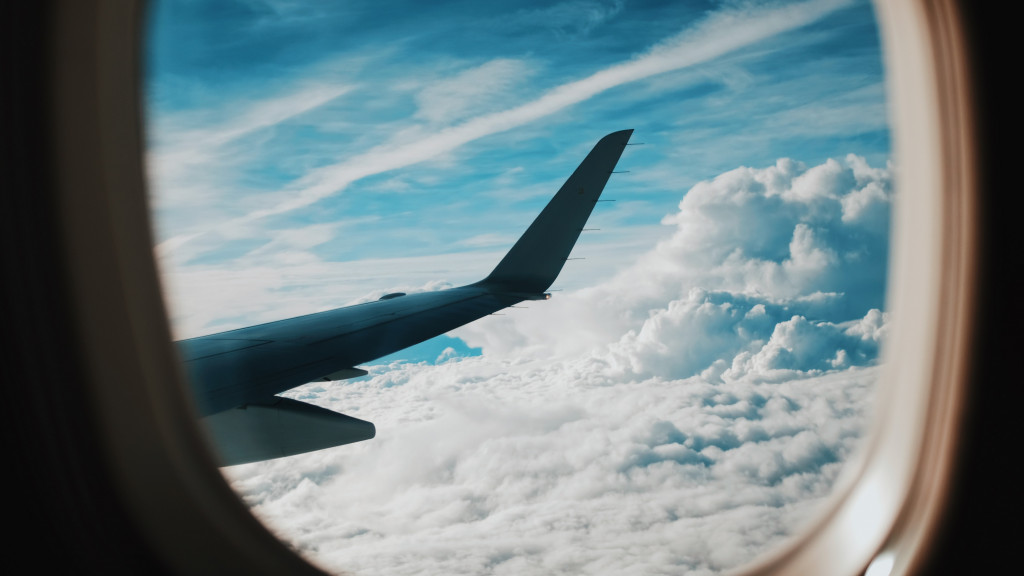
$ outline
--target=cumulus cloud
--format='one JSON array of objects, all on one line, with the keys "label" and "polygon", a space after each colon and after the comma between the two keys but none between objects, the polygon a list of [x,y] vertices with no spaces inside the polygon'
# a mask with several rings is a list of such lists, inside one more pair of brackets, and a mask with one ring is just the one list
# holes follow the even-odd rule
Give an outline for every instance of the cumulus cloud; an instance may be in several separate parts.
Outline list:
[{"label": "cumulus cloud", "polygon": [[710,383],[701,378],[624,380],[579,377],[592,369],[586,360],[528,367],[476,357],[436,366],[397,365],[367,381],[340,386],[311,385],[293,395],[376,421],[379,436],[370,443],[228,470],[234,485],[256,512],[287,541],[329,569],[366,573],[508,574],[713,573],[750,559],[756,552],[785,538],[827,494],[842,462],[854,448],[861,426],[863,400],[875,377],[873,369],[860,369],[789,381]]},{"label": "cumulus cloud", "polygon": [[[233,101],[234,111],[217,110],[200,113],[180,113],[154,119],[154,129],[150,131],[158,136],[147,154],[147,166],[152,190],[151,201],[161,208],[171,199],[176,206],[197,206],[209,195],[209,189],[196,185],[192,178],[198,170],[207,175],[219,165],[230,162],[229,146],[245,137],[311,111],[349,92],[352,86],[330,83],[308,82],[286,93],[247,103]],[[202,184],[211,185],[208,178]],[[176,241],[186,242],[187,238]]]},{"label": "cumulus cloud", "polygon": [[[605,283],[556,298],[558,305],[541,305],[459,329],[457,335],[492,354],[521,354],[520,343],[526,341],[555,355],[593,350],[635,332],[629,339],[635,343],[664,338],[664,328],[671,323],[684,331],[688,322],[697,322],[712,330],[726,330],[722,342],[767,340],[775,324],[800,314],[812,322],[846,322],[883,308],[888,248],[888,217],[891,194],[891,168],[871,168],[864,159],[852,154],[842,161],[830,160],[812,168],[785,158],[766,168],[738,168],[694,185],[681,200],[678,211],[662,219],[670,233],[652,249]],[[712,336],[695,342],[676,362],[702,369],[719,359],[730,361],[736,350],[717,347]],[[843,206],[872,189],[868,204],[875,219],[848,218]],[[758,330],[757,314],[766,315],[767,333]],[[696,350],[709,350],[698,359]]]},{"label": "cumulus cloud", "polygon": [[766,168],[739,168],[694,186],[665,220],[665,239],[626,270],[603,283],[505,316],[488,318],[457,332],[472,346],[483,346],[483,356],[455,358],[446,350],[434,365],[399,363],[371,367],[371,377],[357,381],[309,384],[287,395],[375,422],[379,434],[370,442],[224,470],[234,487],[279,536],[325,568],[364,574],[712,574],[736,566],[793,534],[826,496],[861,434],[888,319],[882,310],[887,232],[867,217],[887,218],[891,172],[851,156],[810,167],[785,158]]}]

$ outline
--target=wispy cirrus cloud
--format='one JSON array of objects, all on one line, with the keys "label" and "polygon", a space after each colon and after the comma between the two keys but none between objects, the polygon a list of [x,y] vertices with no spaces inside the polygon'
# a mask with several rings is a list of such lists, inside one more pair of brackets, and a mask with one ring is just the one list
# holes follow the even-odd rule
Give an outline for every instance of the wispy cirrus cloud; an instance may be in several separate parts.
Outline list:
[{"label": "wispy cirrus cloud", "polygon": [[435,125],[449,124],[476,115],[503,103],[502,96],[529,79],[534,70],[532,65],[520,59],[501,58],[488,61],[478,66],[463,70],[452,76],[431,83],[418,92],[415,98],[418,108],[413,117],[427,122],[429,128]]},{"label": "wispy cirrus cloud", "polygon": [[605,2],[582,0],[570,0],[541,8],[520,10],[510,18],[515,21],[534,24],[539,23],[557,35],[571,37],[584,36],[611,18],[615,17],[623,9],[623,0],[617,0],[610,2]]},{"label": "wispy cirrus cloud", "polygon": [[[356,181],[442,156],[472,141],[538,121],[617,87],[671,71],[679,70],[708,61],[779,34],[805,26],[847,5],[846,0],[818,0],[789,5],[771,5],[740,9],[728,8],[710,14],[701,21],[654,45],[646,51],[624,62],[607,67],[583,78],[554,87],[533,100],[496,112],[482,114],[456,124],[430,131],[416,131],[410,142],[410,132],[403,132],[402,136],[348,157],[343,161],[311,170],[276,194],[268,195],[259,207],[219,224],[218,229],[240,228],[253,221],[298,210],[338,193]],[[179,246],[190,240],[172,238],[168,246]],[[443,117],[451,113],[434,108]]]},{"label": "wispy cirrus cloud", "polygon": [[[154,137],[147,152],[147,166],[152,192],[151,197],[158,207],[169,202],[179,206],[192,204],[198,198],[188,193],[196,190],[190,184],[196,171],[210,172],[217,169],[220,164],[231,161],[226,156],[225,148],[238,140],[318,108],[352,90],[352,85],[329,83],[310,83],[283,94],[250,103],[233,102],[230,109],[208,110],[198,113],[179,113],[164,117],[157,116],[150,132]],[[210,194],[205,190],[202,195]]]}]

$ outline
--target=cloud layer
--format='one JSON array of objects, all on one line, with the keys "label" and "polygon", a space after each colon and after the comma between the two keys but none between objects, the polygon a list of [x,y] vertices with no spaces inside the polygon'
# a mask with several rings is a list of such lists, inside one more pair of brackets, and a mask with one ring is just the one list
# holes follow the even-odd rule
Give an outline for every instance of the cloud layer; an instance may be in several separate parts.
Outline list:
[{"label": "cloud layer", "polygon": [[809,167],[785,158],[766,168],[739,168],[694,185],[664,222],[665,238],[633,265],[599,285],[467,326],[455,333],[484,352],[480,357],[439,359],[437,365],[400,363],[373,367],[371,377],[362,381],[306,385],[288,395],[374,422],[379,432],[373,441],[294,457],[225,469],[225,473],[256,514],[289,543],[326,568],[364,574],[709,574],[733,567],[791,535],[825,497],[862,432],[888,318],[883,311],[891,172],[852,155]]},{"label": "cloud layer", "polygon": [[[730,361],[739,350],[727,346],[768,341],[776,324],[800,316],[817,330],[826,330],[823,323],[837,324],[835,330],[846,330],[840,323],[862,319],[871,309],[883,309],[888,248],[888,218],[891,195],[891,168],[873,168],[860,156],[850,155],[841,161],[832,159],[811,168],[789,158],[763,169],[741,167],[694,185],[679,204],[679,210],[661,221],[672,233],[606,282],[559,298],[557,306],[539,306],[480,322],[455,332],[474,346],[484,346],[491,354],[520,353],[520,343],[529,342],[534,348],[577,354],[617,340],[621,353],[667,337],[666,330],[685,333],[687,324],[695,322],[707,330],[686,343],[696,347],[680,355],[692,358],[694,370],[703,369],[716,360]],[[694,375],[695,371],[671,373],[674,377]],[[562,275],[573,274],[570,261]],[[720,345],[714,337],[722,333]]]}]

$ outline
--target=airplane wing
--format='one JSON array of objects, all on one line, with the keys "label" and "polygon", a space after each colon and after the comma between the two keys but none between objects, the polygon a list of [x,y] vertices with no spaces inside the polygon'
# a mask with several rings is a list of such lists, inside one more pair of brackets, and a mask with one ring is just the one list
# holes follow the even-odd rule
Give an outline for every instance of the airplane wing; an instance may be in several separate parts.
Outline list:
[{"label": "airplane wing", "polygon": [[632,134],[632,129],[611,133],[600,140],[498,265],[484,280],[464,286],[435,292],[385,295],[381,300],[176,342],[193,390],[201,420],[211,434],[224,465],[263,460],[374,438],[374,424],[275,394],[312,381],[346,379],[367,373],[356,366],[421,342],[522,301],[548,299],[545,291],[555,281]]}]

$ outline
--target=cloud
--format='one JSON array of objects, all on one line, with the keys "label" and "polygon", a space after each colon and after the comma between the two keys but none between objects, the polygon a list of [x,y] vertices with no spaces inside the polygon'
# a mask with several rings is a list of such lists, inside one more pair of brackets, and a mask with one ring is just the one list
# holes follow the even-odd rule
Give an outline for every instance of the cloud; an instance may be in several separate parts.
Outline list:
[{"label": "cloud", "polygon": [[[361,179],[440,157],[455,150],[469,142],[543,119],[619,86],[700,64],[782,33],[810,24],[848,4],[845,0],[815,0],[785,6],[773,5],[722,9],[708,14],[703,20],[658,43],[630,59],[594,72],[582,78],[553,87],[532,100],[500,110],[483,112],[463,118],[479,110],[475,107],[478,96],[486,100],[501,92],[511,81],[505,75],[529,72],[522,62],[509,59],[492,60],[420,92],[418,97],[420,117],[432,123],[455,122],[426,130],[417,124],[400,131],[390,140],[331,164],[314,168],[274,193],[263,194],[247,203],[243,213],[219,224],[217,230],[244,229],[253,221],[284,214],[306,207],[338,193]],[[196,233],[191,232],[167,245],[168,249],[190,242]],[[157,159],[154,164],[166,163],[173,164],[171,160]]]},{"label": "cloud", "polygon": [[[230,161],[228,147],[241,139],[311,111],[343,95],[353,88],[349,85],[311,81],[285,93],[261,100],[249,102],[232,101],[230,110],[222,110],[189,113],[183,112],[153,118],[154,126],[151,132],[157,136],[147,155],[147,168],[152,192],[150,196],[158,208],[170,202],[176,207],[192,206],[207,196],[209,191],[190,184],[197,170],[207,175],[219,165]],[[208,187],[211,183],[207,177],[202,183]]]},{"label": "cloud", "polygon": [[433,366],[396,365],[368,381],[341,386],[312,385],[293,394],[376,422],[379,436],[371,443],[226,470],[235,488],[280,536],[329,569],[356,572],[473,574],[502,573],[714,572],[736,565],[791,533],[825,496],[860,434],[864,396],[876,377],[874,369],[860,369],[778,383],[747,380],[716,384],[701,379],[588,382],[576,374],[588,370],[583,362],[525,368],[480,357]]},{"label": "cloud", "polygon": [[[862,158],[853,154],[840,161],[830,159],[812,168],[787,158],[765,168],[740,167],[694,185],[684,196],[677,212],[662,219],[669,233],[655,247],[600,285],[555,297],[558,306],[536,305],[462,328],[456,333],[474,346],[483,346],[486,354],[523,354],[520,343],[532,342],[531,354],[578,354],[616,341],[632,331],[632,343],[670,340],[684,345],[690,321],[712,330],[705,339],[695,329],[692,343],[673,360],[676,367],[691,366],[695,371],[678,375],[689,376],[720,359],[730,361],[737,350],[718,347],[715,334],[722,330],[722,342],[737,342],[730,333],[743,331],[745,340],[769,339],[771,326],[800,314],[813,322],[839,323],[864,317],[871,309],[883,309],[888,249],[888,217],[891,195],[891,168],[873,168]],[[871,217],[849,218],[845,206],[864,194],[869,189]],[[759,331],[756,310],[766,315],[768,332]],[[669,328],[681,334],[668,336]]]},{"label": "cloud", "polygon": [[425,120],[430,124],[444,124],[489,111],[504,100],[505,95],[513,88],[528,79],[533,69],[524,61],[505,58],[498,58],[459,72],[455,75],[429,84],[416,95],[418,110],[413,117]]},{"label": "cloud", "polygon": [[523,10],[510,17],[513,22],[530,25],[540,24],[548,28],[557,35],[575,38],[589,34],[592,30],[618,14],[622,9],[624,3],[620,0],[606,3],[577,0],[560,3],[540,9]]},{"label": "cloud", "polygon": [[[470,345],[483,345],[483,356],[452,359],[446,350],[435,364],[396,363],[371,367],[371,377],[358,381],[308,384],[287,395],[375,422],[378,433],[373,441],[223,471],[256,515],[295,548],[329,570],[387,574],[716,573],[736,566],[793,534],[825,499],[862,432],[889,318],[875,305],[884,289],[886,232],[859,218],[845,218],[844,203],[869,189],[872,208],[887,214],[891,172],[851,156],[809,167],[785,158],[766,168],[739,168],[694,185],[665,220],[665,238],[634,264],[603,283],[506,316],[485,319],[458,331]],[[865,284],[843,285],[852,278],[873,278]]]}]

